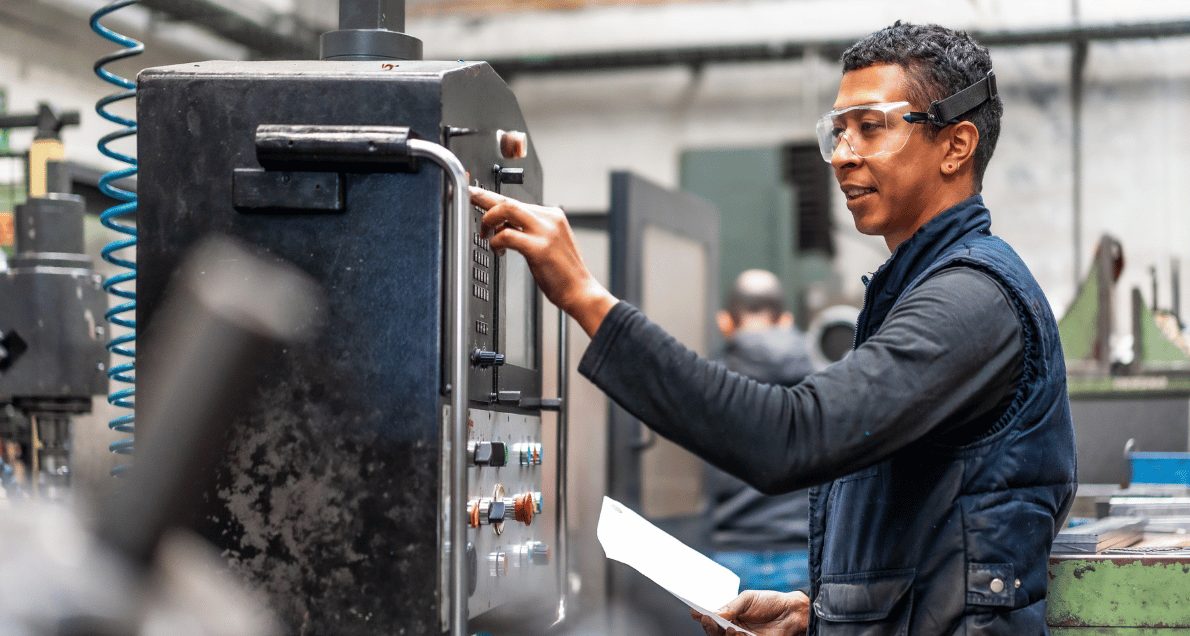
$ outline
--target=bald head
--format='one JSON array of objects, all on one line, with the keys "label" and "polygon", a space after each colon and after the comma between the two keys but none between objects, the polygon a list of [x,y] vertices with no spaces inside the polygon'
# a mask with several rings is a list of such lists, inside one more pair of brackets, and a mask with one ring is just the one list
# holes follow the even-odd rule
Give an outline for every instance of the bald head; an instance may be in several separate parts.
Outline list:
[{"label": "bald head", "polygon": [[728,299],[727,308],[719,312],[717,319],[719,326],[725,337],[729,338],[740,330],[767,329],[776,326],[788,326],[792,324],[792,315],[785,310],[784,294],[779,278],[769,270],[751,269],[743,272],[736,278]]},{"label": "bald head", "polygon": [[767,314],[774,323],[785,310],[783,290],[779,279],[770,271],[759,269],[752,269],[742,272],[736,279],[730,295],[727,310],[737,322],[744,316],[750,314]]}]

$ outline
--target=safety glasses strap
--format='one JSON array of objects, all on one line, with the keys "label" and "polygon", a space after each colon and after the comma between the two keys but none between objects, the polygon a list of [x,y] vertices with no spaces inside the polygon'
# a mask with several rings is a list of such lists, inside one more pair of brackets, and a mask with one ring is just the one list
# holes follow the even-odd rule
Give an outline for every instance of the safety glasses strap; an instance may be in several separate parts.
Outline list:
[{"label": "safety glasses strap", "polygon": [[972,85],[947,98],[933,102],[924,117],[919,113],[910,113],[905,119],[912,122],[925,121],[940,127],[957,122],[960,116],[978,107],[984,103],[995,99],[998,93],[994,71],[989,70],[985,77]]}]

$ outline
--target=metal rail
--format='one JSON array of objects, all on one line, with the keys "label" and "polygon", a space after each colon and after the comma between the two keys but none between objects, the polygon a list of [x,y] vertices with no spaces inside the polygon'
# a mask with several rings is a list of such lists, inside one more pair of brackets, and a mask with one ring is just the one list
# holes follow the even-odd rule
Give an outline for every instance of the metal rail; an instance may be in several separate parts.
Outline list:
[{"label": "metal rail", "polygon": [[467,586],[465,562],[466,530],[465,511],[466,499],[466,458],[468,379],[469,360],[464,316],[467,303],[469,239],[467,216],[469,208],[469,195],[465,168],[454,154],[439,144],[411,138],[407,143],[410,155],[431,160],[446,172],[453,188],[450,222],[451,238],[451,280],[448,323],[451,327],[450,417],[449,496],[447,502],[449,558],[450,633],[454,636],[467,636]]},{"label": "metal rail", "polygon": [[569,400],[569,360],[568,341],[569,317],[567,313],[558,308],[558,347],[557,392],[561,403],[556,418],[557,427],[555,491],[556,495],[555,550],[558,563],[558,591],[559,597],[555,620],[551,627],[563,625],[567,615],[569,580],[568,531],[567,490],[568,422]]}]

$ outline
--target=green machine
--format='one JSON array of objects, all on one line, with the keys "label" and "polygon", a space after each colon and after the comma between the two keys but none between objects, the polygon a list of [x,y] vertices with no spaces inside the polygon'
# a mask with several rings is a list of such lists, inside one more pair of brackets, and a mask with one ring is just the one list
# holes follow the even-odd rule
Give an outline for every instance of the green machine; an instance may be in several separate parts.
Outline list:
[{"label": "green machine", "polygon": [[1176,266],[1173,277],[1172,308],[1160,309],[1156,304],[1157,286],[1154,279],[1151,302],[1146,303],[1139,289],[1130,291],[1131,351],[1114,349],[1116,285],[1125,263],[1123,248],[1117,240],[1105,235],[1099,242],[1092,265],[1069,308],[1058,324],[1066,360],[1072,411],[1075,426],[1080,484],[1127,485],[1132,471],[1124,450],[1190,453],[1190,355],[1179,316]]},{"label": "green machine", "polygon": [[1049,566],[1050,583],[1047,620],[1055,636],[1109,635],[1132,636],[1190,634],[1190,549],[1171,549],[1165,555],[1158,552],[1104,555],[1072,555],[1052,557]]},{"label": "green machine", "polygon": [[1156,451],[1175,457],[1190,451],[1190,355],[1179,314],[1177,266],[1173,266],[1171,308],[1158,308],[1156,275],[1148,304],[1138,288],[1130,292],[1131,351],[1113,351],[1116,285],[1125,264],[1122,244],[1108,235],[1099,241],[1090,269],[1059,326],[1065,356],[1077,444],[1080,487],[1073,516],[1104,517],[1100,522],[1127,521],[1119,515],[1143,519],[1142,529],[1120,545],[1094,544],[1083,554],[1058,554],[1057,546],[1048,566],[1050,582],[1047,621],[1055,635],[1190,635],[1190,534],[1190,490],[1183,485],[1140,484],[1146,479],[1133,479],[1132,450]]}]

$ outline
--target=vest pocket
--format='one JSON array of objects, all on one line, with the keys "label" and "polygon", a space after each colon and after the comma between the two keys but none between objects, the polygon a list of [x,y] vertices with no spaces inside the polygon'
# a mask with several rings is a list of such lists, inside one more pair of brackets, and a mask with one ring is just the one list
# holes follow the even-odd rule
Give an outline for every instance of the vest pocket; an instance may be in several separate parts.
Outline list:
[{"label": "vest pocket", "polygon": [[904,569],[839,575],[824,575],[813,603],[814,614],[821,620],[820,629],[825,633],[905,633],[911,612],[912,596],[910,591],[915,577],[915,569]]},{"label": "vest pocket", "polygon": [[876,464],[852,473],[843,476],[835,480],[839,483],[844,483],[866,479],[873,477],[879,474],[880,464]]},{"label": "vest pocket", "polygon": [[1012,564],[995,564],[969,563],[967,569],[967,577],[966,600],[969,605],[992,607],[1013,607],[1015,603],[1015,592],[1019,584],[1014,577],[1014,568]]}]

